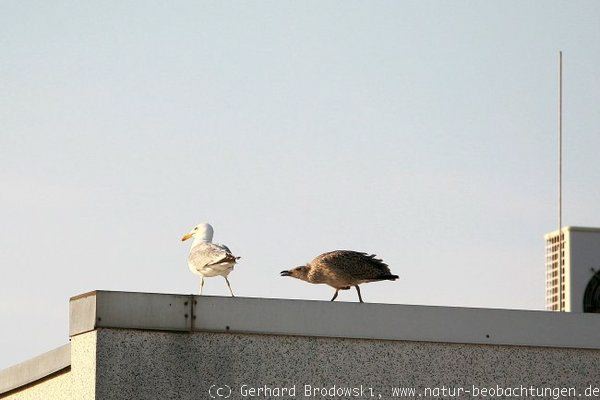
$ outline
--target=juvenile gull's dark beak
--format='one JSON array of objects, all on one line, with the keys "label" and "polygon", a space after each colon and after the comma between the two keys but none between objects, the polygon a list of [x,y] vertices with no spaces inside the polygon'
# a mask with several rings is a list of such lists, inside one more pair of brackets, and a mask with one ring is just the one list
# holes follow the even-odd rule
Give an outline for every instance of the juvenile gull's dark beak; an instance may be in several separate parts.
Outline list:
[{"label": "juvenile gull's dark beak", "polygon": [[286,270],[282,271],[281,271],[280,275],[283,276],[291,276],[290,272]]}]

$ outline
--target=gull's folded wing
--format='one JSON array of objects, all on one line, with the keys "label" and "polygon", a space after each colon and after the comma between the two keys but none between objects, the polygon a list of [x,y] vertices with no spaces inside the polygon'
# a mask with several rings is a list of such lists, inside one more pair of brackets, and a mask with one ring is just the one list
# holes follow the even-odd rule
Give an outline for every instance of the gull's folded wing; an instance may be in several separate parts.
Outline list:
[{"label": "gull's folded wing", "polygon": [[231,262],[235,263],[236,259],[226,247],[217,245],[212,243],[201,243],[192,248],[189,254],[189,260],[195,267],[197,269],[212,265],[219,264],[225,262]]}]

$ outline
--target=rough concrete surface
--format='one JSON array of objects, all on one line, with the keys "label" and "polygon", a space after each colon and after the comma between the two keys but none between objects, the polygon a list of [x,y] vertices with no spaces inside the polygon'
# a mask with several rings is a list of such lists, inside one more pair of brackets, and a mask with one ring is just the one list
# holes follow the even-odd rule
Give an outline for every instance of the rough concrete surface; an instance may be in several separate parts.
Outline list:
[{"label": "rough concrete surface", "polygon": [[[457,344],[351,339],[215,333],[179,333],[100,329],[97,338],[97,399],[211,399],[210,388],[231,387],[231,399],[252,398],[241,394],[242,384],[251,387],[296,387],[296,397],[286,396],[279,398],[330,398],[321,396],[305,397],[304,384],[316,387],[362,387],[368,391],[362,398],[371,398],[367,388],[373,388],[375,398],[391,398],[392,386],[415,387],[422,392],[425,388],[446,387],[513,387],[521,385],[540,387],[573,387],[583,392],[589,385],[598,385],[598,371],[600,367],[600,351],[588,350],[511,346]],[[278,398],[264,396],[256,398]]]},{"label": "rough concrete surface", "polygon": [[96,398],[96,375],[97,367],[96,363],[97,345],[97,331],[91,331],[71,338],[71,358],[72,380],[73,400],[92,400]]}]

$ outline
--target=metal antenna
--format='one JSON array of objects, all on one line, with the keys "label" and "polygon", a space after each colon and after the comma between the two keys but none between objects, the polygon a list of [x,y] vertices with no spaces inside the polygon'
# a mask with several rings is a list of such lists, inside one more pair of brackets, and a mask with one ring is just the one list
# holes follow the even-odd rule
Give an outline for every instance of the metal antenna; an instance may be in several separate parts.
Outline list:
[{"label": "metal antenna", "polygon": [[563,293],[562,284],[563,258],[563,246],[562,223],[562,140],[563,142],[562,133],[562,96],[563,76],[562,78],[563,70],[563,62],[562,51],[559,51],[559,83],[558,116],[558,194],[558,227],[559,249],[558,262],[559,288],[558,292],[559,298],[559,311],[564,311],[562,297]]}]

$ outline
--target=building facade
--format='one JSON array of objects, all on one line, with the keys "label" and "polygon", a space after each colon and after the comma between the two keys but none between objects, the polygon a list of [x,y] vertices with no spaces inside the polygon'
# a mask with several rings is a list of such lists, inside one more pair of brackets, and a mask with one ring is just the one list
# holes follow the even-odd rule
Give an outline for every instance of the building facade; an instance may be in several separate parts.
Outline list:
[{"label": "building facade", "polygon": [[546,309],[552,311],[585,312],[600,312],[600,228],[576,227],[563,227],[559,238],[558,230],[545,235],[546,293],[545,292]]},{"label": "building facade", "polygon": [[591,314],[536,311],[271,299],[96,291],[71,298],[70,306],[69,344],[0,372],[0,400],[108,400],[289,399],[496,398],[526,397],[555,398],[599,397],[600,343],[600,317]]}]

